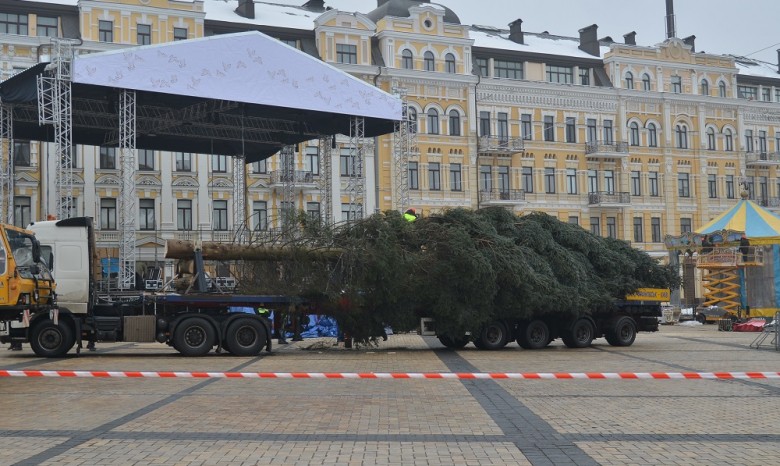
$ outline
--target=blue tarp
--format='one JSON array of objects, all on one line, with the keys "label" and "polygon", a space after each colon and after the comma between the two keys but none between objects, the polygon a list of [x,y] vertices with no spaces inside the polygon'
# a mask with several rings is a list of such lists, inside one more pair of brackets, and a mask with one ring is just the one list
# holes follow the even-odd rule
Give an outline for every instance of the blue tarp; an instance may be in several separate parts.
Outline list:
[{"label": "blue tarp", "polygon": [[119,274],[119,258],[102,258],[101,261],[102,273],[105,278],[111,274]]}]

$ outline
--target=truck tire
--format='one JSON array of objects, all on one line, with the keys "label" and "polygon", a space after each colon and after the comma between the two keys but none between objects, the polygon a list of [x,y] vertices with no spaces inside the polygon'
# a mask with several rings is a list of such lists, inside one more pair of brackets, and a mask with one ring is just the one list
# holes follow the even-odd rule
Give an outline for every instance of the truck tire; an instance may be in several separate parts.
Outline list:
[{"label": "truck tire", "polygon": [[174,332],[173,345],[183,356],[202,356],[208,354],[211,350],[215,343],[216,337],[214,328],[207,320],[199,317],[192,317],[184,320],[177,325]]},{"label": "truck tire", "polygon": [[624,347],[631,346],[635,340],[637,332],[635,323],[633,319],[627,316],[623,316],[616,320],[614,324],[606,333],[605,338],[610,345]]},{"label": "truck tire", "polygon": [[255,319],[247,318],[239,318],[231,323],[227,330],[224,343],[227,350],[232,354],[238,356],[254,356],[259,354],[265,346],[267,342],[267,333],[265,328],[262,323]]},{"label": "truck tire", "polygon": [[508,330],[505,324],[499,321],[496,321],[489,324],[483,328],[475,342],[475,344],[479,349],[490,350],[495,350],[500,349],[507,345],[509,338]]},{"label": "truck tire", "polygon": [[448,335],[437,335],[439,341],[446,347],[452,349],[462,349],[468,344],[469,340],[467,336],[459,337],[461,338],[446,336]]},{"label": "truck tire", "polygon": [[35,325],[30,331],[30,345],[35,354],[42,357],[56,358],[65,356],[75,343],[75,339],[73,331],[68,324],[60,320],[56,326],[52,321],[47,319]]},{"label": "truck tire", "polygon": [[544,321],[540,320],[534,320],[521,326],[519,334],[517,338],[517,342],[523,349],[541,349],[547,346],[550,342],[550,330]]},{"label": "truck tire", "polygon": [[705,314],[700,313],[696,315],[696,321],[697,321],[702,324],[706,324],[707,323],[707,319]]},{"label": "truck tire", "polygon": [[570,348],[582,348],[590,346],[594,338],[595,330],[593,323],[589,320],[584,318],[580,318],[567,330],[562,333],[561,337],[565,345]]}]

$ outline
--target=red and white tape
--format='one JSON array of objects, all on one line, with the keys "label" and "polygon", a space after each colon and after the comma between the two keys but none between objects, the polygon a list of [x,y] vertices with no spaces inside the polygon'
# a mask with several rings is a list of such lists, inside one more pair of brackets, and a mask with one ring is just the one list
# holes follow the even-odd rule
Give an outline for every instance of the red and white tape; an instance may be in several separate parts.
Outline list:
[{"label": "red and white tape", "polygon": [[215,378],[238,379],[453,379],[457,380],[480,379],[491,379],[495,380],[512,379],[533,380],[546,379],[589,379],[593,380],[616,379],[628,380],[635,379],[676,380],[731,379],[780,379],[780,372],[546,372],[502,373],[484,373],[476,372],[468,373],[438,372],[418,373],[372,372],[363,373],[345,372],[202,372],[168,371],[80,371],[58,370],[0,370],[0,377],[48,377],[79,378],[191,378],[202,379]]}]

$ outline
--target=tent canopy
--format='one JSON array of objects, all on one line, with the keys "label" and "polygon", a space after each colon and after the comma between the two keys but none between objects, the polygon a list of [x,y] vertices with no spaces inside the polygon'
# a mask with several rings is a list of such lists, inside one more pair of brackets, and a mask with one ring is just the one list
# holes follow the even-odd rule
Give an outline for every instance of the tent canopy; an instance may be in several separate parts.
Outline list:
[{"label": "tent canopy", "polygon": [[[402,113],[400,99],[321,61],[257,31],[245,32],[78,56],[74,59],[72,85],[73,143],[117,147],[119,138],[119,94],[124,89],[136,91],[136,148],[143,149],[245,156],[248,163],[268,158],[284,146],[335,134],[349,134],[353,116],[364,117],[366,137],[392,132]],[[52,126],[38,124],[36,77],[47,73],[46,64],[40,64],[0,83],[0,100],[13,109],[14,139],[53,141],[54,133]]]},{"label": "tent canopy", "polygon": [[719,215],[711,221],[694,231],[699,234],[708,234],[726,230],[743,232],[753,245],[766,244],[780,244],[780,217],[758,205],[754,202],[743,198],[735,206]]}]

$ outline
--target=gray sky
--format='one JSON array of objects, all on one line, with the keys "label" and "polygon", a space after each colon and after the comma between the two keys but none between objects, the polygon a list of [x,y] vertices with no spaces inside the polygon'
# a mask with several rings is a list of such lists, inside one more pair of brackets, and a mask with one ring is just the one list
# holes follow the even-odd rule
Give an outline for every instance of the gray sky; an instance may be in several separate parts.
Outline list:
[{"label": "gray sky", "polygon": [[[617,42],[623,42],[623,34],[636,30],[638,45],[650,46],[665,40],[665,0],[434,0],[450,8],[460,17],[462,24],[477,24],[501,27],[518,18],[523,19],[523,30],[531,32],[547,31],[553,34],[577,37],[579,29],[594,23],[599,25],[598,37],[610,36]],[[780,0],[677,0],[674,5],[678,37],[696,36],[696,50],[710,53],[744,55],[774,64],[778,62],[776,49],[780,48]],[[377,6],[376,0],[326,0],[326,5],[343,10],[369,12]],[[270,2],[302,5],[306,0],[265,0]]]}]

